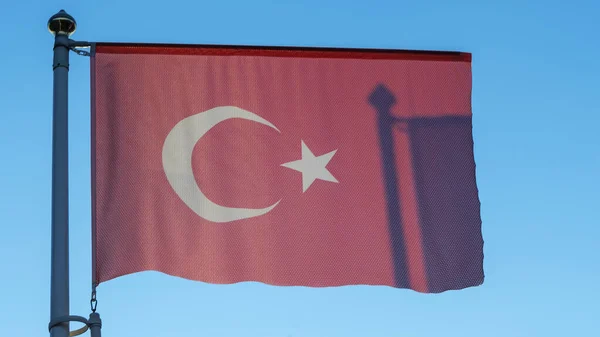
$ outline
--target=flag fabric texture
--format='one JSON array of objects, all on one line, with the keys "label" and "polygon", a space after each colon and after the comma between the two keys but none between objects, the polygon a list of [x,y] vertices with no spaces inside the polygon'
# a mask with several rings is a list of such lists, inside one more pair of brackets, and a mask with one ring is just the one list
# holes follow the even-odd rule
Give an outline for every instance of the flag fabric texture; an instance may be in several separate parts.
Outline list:
[{"label": "flag fabric texture", "polygon": [[469,53],[384,50],[215,46],[146,45],[97,43],[91,56],[92,120],[92,193],[93,281],[98,284],[131,273],[152,270],[179,277],[218,284],[252,281],[273,285],[321,287],[349,285],[383,285],[433,294],[483,284],[483,244],[473,148],[471,98],[471,57]]}]

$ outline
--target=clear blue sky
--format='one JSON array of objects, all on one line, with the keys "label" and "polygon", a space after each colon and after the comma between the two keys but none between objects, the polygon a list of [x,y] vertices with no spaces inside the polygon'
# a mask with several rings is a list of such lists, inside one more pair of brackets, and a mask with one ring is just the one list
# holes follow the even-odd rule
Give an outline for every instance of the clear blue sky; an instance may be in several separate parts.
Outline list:
[{"label": "clear blue sky", "polygon": [[[48,18],[63,7],[80,23],[74,39],[94,41],[282,45],[457,50],[473,52],[473,100],[475,153],[482,210],[486,281],[481,287],[432,295],[385,287],[358,286],[322,289],[272,287],[261,284],[211,285],[148,272],[127,276],[100,285],[98,296],[104,336],[242,336],[249,337],[478,336],[592,336],[600,332],[600,290],[600,220],[597,214],[600,204],[600,80],[600,4],[596,1],[347,1],[137,1],[20,1],[3,2],[0,92],[0,151],[2,158],[0,169],[0,334],[7,336],[45,336],[49,317],[52,65],[52,38],[45,27]],[[71,53],[70,104],[71,314],[88,316],[91,275],[90,252],[90,158],[89,59]]]}]

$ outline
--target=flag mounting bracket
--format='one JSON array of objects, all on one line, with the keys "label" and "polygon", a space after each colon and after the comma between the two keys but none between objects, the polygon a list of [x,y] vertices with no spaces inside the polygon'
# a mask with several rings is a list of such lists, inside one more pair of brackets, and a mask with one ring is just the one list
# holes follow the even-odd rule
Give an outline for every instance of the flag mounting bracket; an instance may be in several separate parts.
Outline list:
[{"label": "flag mounting bracket", "polygon": [[92,49],[93,48],[93,44],[89,42],[81,41],[76,41],[69,39],[68,45],[68,49],[72,51],[81,56],[91,56],[91,52],[86,50],[81,49],[83,48],[88,48]]},{"label": "flag mounting bracket", "polygon": [[91,56],[91,52],[89,51],[83,50],[84,48],[88,48],[92,49],[94,44],[89,42],[83,41],[77,41],[70,39],[66,40],[68,41],[56,41],[54,47],[65,47],[69,50],[74,52],[79,55],[84,56]]},{"label": "flag mounting bracket", "polygon": [[89,329],[93,331],[97,328],[98,330],[101,326],[101,320],[99,314],[94,312],[95,313],[91,313],[89,319],[84,318],[86,317],[72,315],[59,317],[52,319],[48,325],[49,331],[55,326],[63,323],[75,321],[85,324],[82,328],[69,332],[70,337],[78,336],[84,333]]}]

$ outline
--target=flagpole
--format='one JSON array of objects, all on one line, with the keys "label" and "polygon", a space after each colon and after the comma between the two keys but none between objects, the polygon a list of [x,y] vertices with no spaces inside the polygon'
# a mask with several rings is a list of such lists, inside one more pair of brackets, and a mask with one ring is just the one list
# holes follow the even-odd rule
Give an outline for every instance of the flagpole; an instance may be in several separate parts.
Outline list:
[{"label": "flagpole", "polygon": [[[51,278],[50,311],[51,321],[69,316],[69,245],[68,214],[68,81],[69,59],[69,36],[76,30],[76,21],[63,10],[49,18],[48,29],[55,36],[53,64],[53,115],[52,160],[52,198],[51,231]],[[69,322],[63,322],[50,328],[50,337],[69,337]]]}]

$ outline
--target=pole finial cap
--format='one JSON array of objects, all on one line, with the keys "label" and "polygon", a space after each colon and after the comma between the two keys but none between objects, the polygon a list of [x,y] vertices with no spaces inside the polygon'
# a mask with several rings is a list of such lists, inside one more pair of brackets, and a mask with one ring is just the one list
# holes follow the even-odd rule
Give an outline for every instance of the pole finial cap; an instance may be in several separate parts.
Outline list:
[{"label": "pole finial cap", "polygon": [[74,18],[65,11],[61,9],[59,12],[51,17],[48,22],[48,30],[55,36],[60,34],[69,36],[75,32],[76,28],[76,22]]}]

